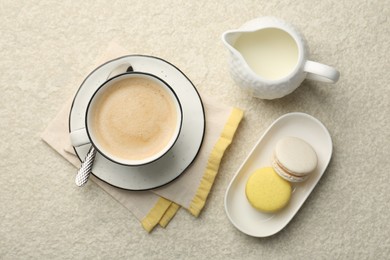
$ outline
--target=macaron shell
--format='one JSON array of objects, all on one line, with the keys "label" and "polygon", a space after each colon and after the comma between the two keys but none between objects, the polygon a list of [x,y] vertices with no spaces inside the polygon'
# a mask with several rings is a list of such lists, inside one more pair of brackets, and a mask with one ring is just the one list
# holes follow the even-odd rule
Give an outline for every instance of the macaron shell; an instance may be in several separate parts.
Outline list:
[{"label": "macaron shell", "polygon": [[296,176],[305,176],[310,173],[316,168],[317,164],[317,157],[316,153],[312,147],[308,143],[303,140],[299,138],[293,137],[287,137],[282,139],[277,143],[275,148],[274,155],[279,165],[286,169],[290,173]]},{"label": "macaron shell", "polygon": [[310,175],[300,176],[296,176],[291,174],[287,172],[282,168],[280,166],[275,158],[272,161],[272,166],[276,173],[281,177],[286,180],[290,182],[301,182],[305,181],[308,177]]},{"label": "macaron shell", "polygon": [[291,187],[290,183],[282,178],[276,173],[272,167],[267,167],[256,170],[249,178],[246,184],[246,196],[250,204],[256,209],[260,211],[267,212],[275,212],[280,210],[286,206],[290,200],[291,196]]}]

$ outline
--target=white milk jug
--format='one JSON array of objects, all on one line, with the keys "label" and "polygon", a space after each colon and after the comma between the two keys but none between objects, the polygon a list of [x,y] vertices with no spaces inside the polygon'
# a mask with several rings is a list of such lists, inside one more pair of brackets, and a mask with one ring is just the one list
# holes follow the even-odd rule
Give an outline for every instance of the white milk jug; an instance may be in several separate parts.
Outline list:
[{"label": "white milk jug", "polygon": [[225,32],[222,36],[223,42],[230,52],[230,70],[232,77],[239,86],[247,90],[254,96],[263,99],[271,99],[280,98],[294,91],[302,82],[306,78],[324,82],[333,83],[337,82],[340,74],[335,68],[316,62],[308,60],[309,52],[306,41],[299,31],[291,25],[281,20],[274,17],[261,17],[248,22],[239,29]]}]

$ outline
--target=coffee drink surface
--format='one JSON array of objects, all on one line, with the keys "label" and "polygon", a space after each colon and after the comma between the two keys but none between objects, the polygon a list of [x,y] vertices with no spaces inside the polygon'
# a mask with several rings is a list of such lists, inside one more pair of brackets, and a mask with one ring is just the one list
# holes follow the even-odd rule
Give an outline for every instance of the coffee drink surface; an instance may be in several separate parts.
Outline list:
[{"label": "coffee drink surface", "polygon": [[91,129],[93,129],[93,134],[97,141],[103,149],[115,157],[127,160],[141,160],[153,156],[165,148],[172,138],[177,126],[177,110],[172,95],[158,84],[148,79],[137,77],[123,79],[114,83],[110,86],[96,99],[92,113]]}]

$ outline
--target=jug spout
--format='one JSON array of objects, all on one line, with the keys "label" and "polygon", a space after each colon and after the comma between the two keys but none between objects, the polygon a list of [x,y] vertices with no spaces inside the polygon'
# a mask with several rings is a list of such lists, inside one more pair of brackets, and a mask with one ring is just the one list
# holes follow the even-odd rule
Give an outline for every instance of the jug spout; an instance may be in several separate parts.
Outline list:
[{"label": "jug spout", "polygon": [[228,31],[222,34],[222,40],[225,45],[229,50],[233,50],[235,48],[233,47],[238,38],[241,36],[242,32],[238,31],[236,31],[230,30],[232,31]]}]

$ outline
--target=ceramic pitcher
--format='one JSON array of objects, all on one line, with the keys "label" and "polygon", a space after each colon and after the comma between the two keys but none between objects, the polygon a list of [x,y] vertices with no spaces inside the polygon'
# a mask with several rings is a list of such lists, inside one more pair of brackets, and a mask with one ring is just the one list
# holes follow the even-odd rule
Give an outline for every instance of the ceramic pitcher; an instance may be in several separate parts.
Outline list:
[{"label": "ceramic pitcher", "polygon": [[294,91],[301,84],[304,79],[310,79],[330,83],[334,83],[338,81],[340,73],[333,67],[309,60],[309,50],[305,38],[296,28],[284,21],[274,17],[261,17],[248,22],[238,29],[225,32],[222,36],[222,41],[228,49],[230,53],[230,68],[231,76],[238,85],[248,91],[254,96],[263,99],[271,99],[280,98]]}]

